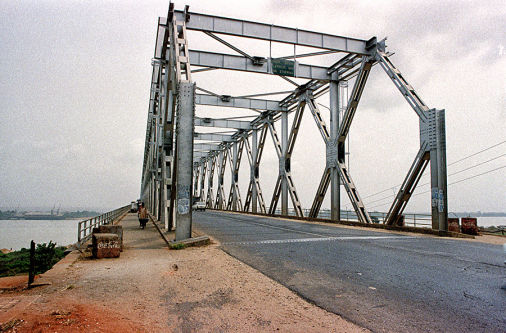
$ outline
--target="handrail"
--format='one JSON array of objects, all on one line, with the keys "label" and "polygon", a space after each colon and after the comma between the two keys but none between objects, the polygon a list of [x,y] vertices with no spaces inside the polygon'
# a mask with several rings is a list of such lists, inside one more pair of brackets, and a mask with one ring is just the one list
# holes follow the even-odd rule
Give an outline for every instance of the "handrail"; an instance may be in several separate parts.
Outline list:
[{"label": "handrail", "polygon": [[93,228],[113,222],[115,219],[130,209],[131,205],[130,204],[105,213],[101,215],[93,217],[78,223],[78,243],[81,244],[87,240],[91,237]]},{"label": "handrail", "polygon": [[[429,228],[432,226],[431,221],[431,214],[408,213],[404,213],[404,222],[406,226],[409,226],[425,228]],[[341,210],[341,221],[360,222],[356,215],[355,211]],[[375,223],[382,223],[384,220],[387,214],[383,212],[369,212],[372,219]],[[331,214],[329,209],[321,209],[318,215],[318,218],[326,219],[330,219]],[[310,209],[303,209],[303,216],[308,217]],[[288,211],[288,215],[296,216],[296,214],[294,210],[290,208]],[[281,210],[277,209],[275,214],[280,215],[281,214]]]}]

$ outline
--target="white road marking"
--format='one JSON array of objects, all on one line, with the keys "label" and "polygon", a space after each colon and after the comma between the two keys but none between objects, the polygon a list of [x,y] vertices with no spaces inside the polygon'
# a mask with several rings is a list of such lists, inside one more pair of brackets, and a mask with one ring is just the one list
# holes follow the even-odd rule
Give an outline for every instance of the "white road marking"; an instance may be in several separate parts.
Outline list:
[{"label": "white road marking", "polygon": [[332,237],[310,238],[291,239],[273,240],[254,241],[232,242],[225,242],[221,245],[239,245],[262,244],[271,244],[294,243],[310,242],[329,241],[336,241],[343,240],[341,241],[352,240],[369,240],[392,239],[412,239],[416,237],[404,236],[344,236],[340,237]]}]

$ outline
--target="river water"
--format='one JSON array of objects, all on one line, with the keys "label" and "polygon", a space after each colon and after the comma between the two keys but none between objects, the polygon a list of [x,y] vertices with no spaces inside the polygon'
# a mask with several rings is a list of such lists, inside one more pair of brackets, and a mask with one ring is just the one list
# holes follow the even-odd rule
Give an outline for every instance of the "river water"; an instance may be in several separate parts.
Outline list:
[{"label": "river water", "polygon": [[0,248],[5,248],[14,250],[18,250],[22,248],[29,248],[31,239],[38,243],[48,243],[51,241],[63,246],[77,242],[77,231],[79,219],[72,219],[70,220],[0,220]]},{"label": "river water", "polygon": [[[29,248],[31,239],[38,243],[47,243],[51,240],[59,245],[67,245],[77,242],[77,227],[80,219],[72,220],[0,220],[0,248],[4,248],[18,250],[24,247]],[[506,217],[478,217],[478,226],[506,225]]]}]

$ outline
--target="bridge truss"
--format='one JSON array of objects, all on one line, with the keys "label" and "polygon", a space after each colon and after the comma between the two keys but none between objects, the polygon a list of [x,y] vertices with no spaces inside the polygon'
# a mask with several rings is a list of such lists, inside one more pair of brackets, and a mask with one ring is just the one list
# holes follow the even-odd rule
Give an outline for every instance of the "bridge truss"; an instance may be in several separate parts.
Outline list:
[{"label": "bridge truss", "polygon": [[[291,159],[304,111],[309,110],[314,119],[326,148],[326,164],[308,216],[316,218],[329,187],[331,194],[331,220],[340,221],[340,185],[343,185],[360,222],[371,223],[371,219],[346,165],[345,143],[370,72],[378,64],[387,74],[419,118],[420,149],[383,222],[392,226],[401,222],[402,214],[426,167],[430,164],[432,221],[433,229],[447,231],[447,190],[445,124],[445,111],[429,108],[390,60],[384,40],[378,41],[376,37],[363,40],[267,24],[190,12],[187,5],[183,11],[175,10],[172,2],[166,18],[159,18],[152,75],[141,189],[141,197],[153,215],[165,224],[167,231],[176,228],[176,240],[190,238],[192,197],[199,197],[209,208],[258,213],[274,214],[281,200],[281,215],[288,215],[288,198],[290,198],[296,215],[302,217],[303,211],[291,172]],[[228,70],[278,76],[293,84],[293,90],[245,96],[234,96],[215,93],[192,82],[192,74],[211,70]],[[225,40],[224,35],[294,45],[315,48],[319,51],[277,58],[251,55]],[[261,188],[259,167],[267,137],[272,138],[278,159],[278,175],[273,194],[268,203]],[[195,108],[202,106],[218,106],[222,108],[255,110],[257,116],[251,121],[238,120],[233,116],[219,119],[195,117]],[[188,30],[201,32],[240,55],[214,52],[210,50],[189,49]],[[239,168],[243,154],[247,156],[250,168],[248,191],[242,200],[239,188]],[[335,61],[328,67],[299,62],[300,58],[313,59],[321,55],[335,55]],[[330,97],[330,121],[327,126],[316,99],[328,93]],[[348,101],[342,104],[342,87],[350,81],[352,88]],[[228,192],[223,186],[227,163],[231,171],[231,186]],[[224,128],[233,132],[201,132],[195,129],[202,127]],[[279,100],[257,98],[281,93],[285,96]],[[213,193],[215,171],[217,175],[217,192]],[[281,132],[277,131],[274,125],[276,121],[281,121]],[[290,126],[288,120],[288,113],[295,113]],[[340,108],[346,110],[340,120]]]}]

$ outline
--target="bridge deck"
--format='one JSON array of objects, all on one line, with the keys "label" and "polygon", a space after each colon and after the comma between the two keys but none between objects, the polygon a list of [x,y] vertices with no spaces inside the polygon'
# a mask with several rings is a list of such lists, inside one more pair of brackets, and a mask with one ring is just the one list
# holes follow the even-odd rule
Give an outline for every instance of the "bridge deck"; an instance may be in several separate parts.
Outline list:
[{"label": "bridge deck", "polygon": [[350,320],[373,331],[440,331],[451,332],[474,331],[503,331],[505,314],[504,292],[501,288],[505,277],[502,246],[460,240],[374,231],[248,215],[207,211],[194,214],[194,226],[220,241],[223,249],[228,253],[258,270],[327,310],[341,315]]}]

